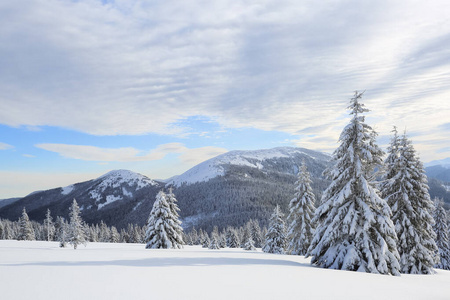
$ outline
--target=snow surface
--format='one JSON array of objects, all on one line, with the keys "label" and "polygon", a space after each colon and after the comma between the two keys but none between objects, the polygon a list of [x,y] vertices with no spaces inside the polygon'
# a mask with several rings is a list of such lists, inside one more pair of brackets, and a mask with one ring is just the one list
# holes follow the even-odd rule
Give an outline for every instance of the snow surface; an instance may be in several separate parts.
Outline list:
[{"label": "snow surface", "polygon": [[98,210],[99,210],[105,206],[119,200],[120,200],[124,199],[120,196],[108,195],[106,197],[106,202],[104,203],[99,204],[98,206]]},{"label": "snow surface", "polygon": [[74,185],[71,185],[61,188],[62,189],[61,194],[63,195],[67,195],[71,193],[74,189]]},{"label": "snow surface", "polygon": [[322,159],[326,156],[330,157],[328,154],[309,150],[308,149],[289,147],[278,147],[278,148],[248,151],[231,151],[208,160],[199,164],[180,175],[164,180],[169,184],[179,186],[183,183],[190,184],[207,181],[218,176],[223,176],[225,173],[224,165],[231,165],[246,166],[259,169],[263,169],[262,161],[270,159],[285,157],[290,157],[298,153],[307,155],[314,159],[319,158],[318,155]]},{"label": "snow surface", "polygon": [[156,250],[144,249],[145,244],[118,244],[90,243],[75,250],[68,248],[60,249],[57,242],[0,241],[0,299],[66,299],[259,299],[397,299],[428,299],[439,300],[450,299],[450,272],[438,270],[436,275],[403,275],[399,277],[344,271],[322,269],[310,266],[309,259],[299,256],[267,254],[260,251],[246,251],[239,249],[208,250],[197,246],[188,246],[180,250]]}]

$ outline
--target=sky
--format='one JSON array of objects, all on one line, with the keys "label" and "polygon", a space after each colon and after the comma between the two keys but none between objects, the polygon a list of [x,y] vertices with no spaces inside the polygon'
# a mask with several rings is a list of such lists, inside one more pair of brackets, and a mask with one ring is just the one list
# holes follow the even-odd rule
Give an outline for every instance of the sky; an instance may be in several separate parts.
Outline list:
[{"label": "sky", "polygon": [[355,90],[364,91],[363,103],[370,109],[366,121],[379,133],[378,142],[383,148],[388,144],[393,126],[406,130],[423,162],[450,158],[450,2],[445,1],[359,1],[211,0],[207,1],[81,0],[0,1],[0,198],[20,197],[37,190],[53,188],[95,178],[113,169],[128,169],[156,179],[163,179],[182,173],[200,162],[231,150],[249,150],[288,146],[302,147],[331,153],[337,146],[340,132],[349,120],[347,106]]}]

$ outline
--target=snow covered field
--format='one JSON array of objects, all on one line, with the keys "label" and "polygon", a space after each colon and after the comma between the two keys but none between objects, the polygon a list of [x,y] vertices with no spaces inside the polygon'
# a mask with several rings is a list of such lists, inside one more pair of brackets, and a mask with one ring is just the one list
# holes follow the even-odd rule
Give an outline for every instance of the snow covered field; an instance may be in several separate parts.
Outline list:
[{"label": "snow covered field", "polygon": [[113,244],[91,243],[76,250],[71,248],[61,249],[56,242],[0,241],[0,299],[153,299],[365,299],[450,299],[450,272],[438,270],[436,275],[404,275],[400,277],[321,269],[310,266],[309,259],[296,256],[266,254],[261,252],[250,252],[238,249],[207,250],[196,246],[188,246],[181,250],[146,250],[142,244]]}]

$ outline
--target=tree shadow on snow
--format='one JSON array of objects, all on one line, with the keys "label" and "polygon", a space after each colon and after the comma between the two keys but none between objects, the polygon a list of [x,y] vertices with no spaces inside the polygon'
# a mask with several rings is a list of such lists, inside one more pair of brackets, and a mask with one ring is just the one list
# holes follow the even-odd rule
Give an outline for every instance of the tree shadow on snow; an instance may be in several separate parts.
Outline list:
[{"label": "tree shadow on snow", "polygon": [[149,258],[134,260],[122,260],[100,261],[77,261],[79,262],[67,261],[41,262],[36,262],[13,264],[0,264],[0,265],[5,266],[52,266],[59,267],[108,266],[144,267],[159,267],[196,266],[205,267],[212,266],[263,265],[286,266],[290,266],[297,267],[301,266],[306,267],[312,267],[310,265],[287,260],[267,259],[243,258],[208,257],[197,257],[193,258],[189,257],[177,258],[178,257],[164,258],[157,258]]}]

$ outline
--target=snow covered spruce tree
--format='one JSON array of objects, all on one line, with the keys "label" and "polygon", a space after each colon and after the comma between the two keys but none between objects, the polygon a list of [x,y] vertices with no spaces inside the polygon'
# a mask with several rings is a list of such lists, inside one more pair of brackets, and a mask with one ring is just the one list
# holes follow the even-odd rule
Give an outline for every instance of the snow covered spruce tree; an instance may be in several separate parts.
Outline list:
[{"label": "snow covered spruce tree", "polygon": [[217,233],[216,232],[212,232],[211,234],[211,238],[208,247],[208,249],[216,250],[220,249],[219,242],[219,237]]},{"label": "snow covered spruce tree", "polygon": [[315,198],[311,186],[311,178],[304,160],[299,172],[295,196],[290,202],[289,206],[290,212],[287,219],[288,221],[288,231],[287,238],[289,245],[286,253],[294,255],[305,255],[308,249],[313,237],[315,229],[315,226],[312,220],[314,216],[315,206],[314,207]]},{"label": "snow covered spruce tree", "polygon": [[19,229],[18,240],[35,240],[35,232],[29,218],[25,208],[23,208],[23,210],[22,215],[19,221]]},{"label": "snow covered spruce tree", "polygon": [[365,117],[361,115],[368,111],[360,101],[362,93],[355,92],[349,107],[352,118],[350,122],[343,130],[340,136],[340,146],[334,151],[332,161],[334,165],[323,172],[333,181],[323,194],[320,205],[316,210],[313,222],[317,222],[317,227],[307,255],[312,257],[311,263],[324,268],[358,271],[373,273],[399,275],[398,253],[396,249],[396,238],[395,229],[390,218],[391,212],[389,206],[379,195],[374,186],[373,180],[375,167],[382,164],[383,151],[376,145],[375,138],[376,134],[370,126],[365,123]]},{"label": "snow covered spruce tree", "polygon": [[285,254],[286,242],[285,224],[283,218],[284,214],[281,211],[278,205],[277,205],[274,210],[269,222],[269,227],[267,232],[265,236],[265,244],[261,251],[268,253],[281,254]]},{"label": "snow covered spruce tree", "polygon": [[181,248],[185,243],[183,239],[184,234],[183,230],[181,226],[181,222],[179,219],[179,212],[180,210],[177,204],[177,200],[173,192],[173,188],[171,187],[169,188],[169,192],[167,195],[167,199],[170,209],[172,216],[173,214],[173,219],[175,224],[174,228],[177,232],[177,236],[181,237],[177,242],[179,246],[178,248]]},{"label": "snow covered spruce tree", "polygon": [[440,262],[435,265],[435,269],[436,268],[447,270],[450,270],[450,242],[448,236],[449,232],[449,228],[447,222],[447,215],[445,210],[443,206],[443,200],[436,198],[435,201],[435,209],[434,216],[435,224],[433,228],[436,234],[436,242],[440,259]]},{"label": "snow covered spruce tree", "polygon": [[386,160],[386,173],[383,178],[381,189],[383,197],[392,209],[392,218],[398,239],[397,244],[397,249],[400,256],[400,273],[415,274],[429,274],[433,273],[432,267],[437,263],[437,248],[434,240],[436,236],[433,230],[434,221],[432,216],[434,207],[429,195],[426,175],[422,164],[416,156],[415,151],[411,143],[405,133],[400,139],[394,128],[394,136],[391,141],[391,144],[388,150],[389,154]]},{"label": "snow covered spruce tree", "polygon": [[251,251],[256,250],[255,245],[255,244],[251,235],[248,235],[246,242],[244,244],[243,249],[249,251]]},{"label": "snow covered spruce tree", "polygon": [[47,240],[48,241],[52,241],[54,238],[55,232],[55,228],[54,224],[52,220],[50,209],[47,209],[46,218],[44,221],[44,229],[45,237]]},{"label": "snow covered spruce tree", "polygon": [[62,248],[65,248],[68,240],[68,225],[66,221],[65,221],[63,217],[57,216],[55,224],[55,226],[56,240],[60,242],[60,245],[58,245]]},{"label": "snow covered spruce tree", "polygon": [[183,232],[177,216],[172,213],[170,202],[171,201],[163,191],[160,191],[157,195],[148,219],[145,240],[147,249],[158,249],[181,248],[184,243],[182,237]]},{"label": "snow covered spruce tree", "polygon": [[69,216],[70,220],[68,231],[68,235],[69,233],[68,239],[69,243],[73,245],[74,249],[77,249],[78,244],[82,244],[86,245],[87,241],[87,236],[85,230],[84,223],[80,215],[80,210],[78,205],[75,199],[74,199],[70,208]]},{"label": "snow covered spruce tree", "polygon": [[263,242],[263,238],[260,226],[257,220],[250,220],[251,236],[254,243],[254,246],[258,248],[262,247]]},{"label": "snow covered spruce tree", "polygon": [[240,243],[238,234],[235,228],[229,227],[228,226],[226,233],[226,243],[227,247],[232,248],[239,248]]}]

